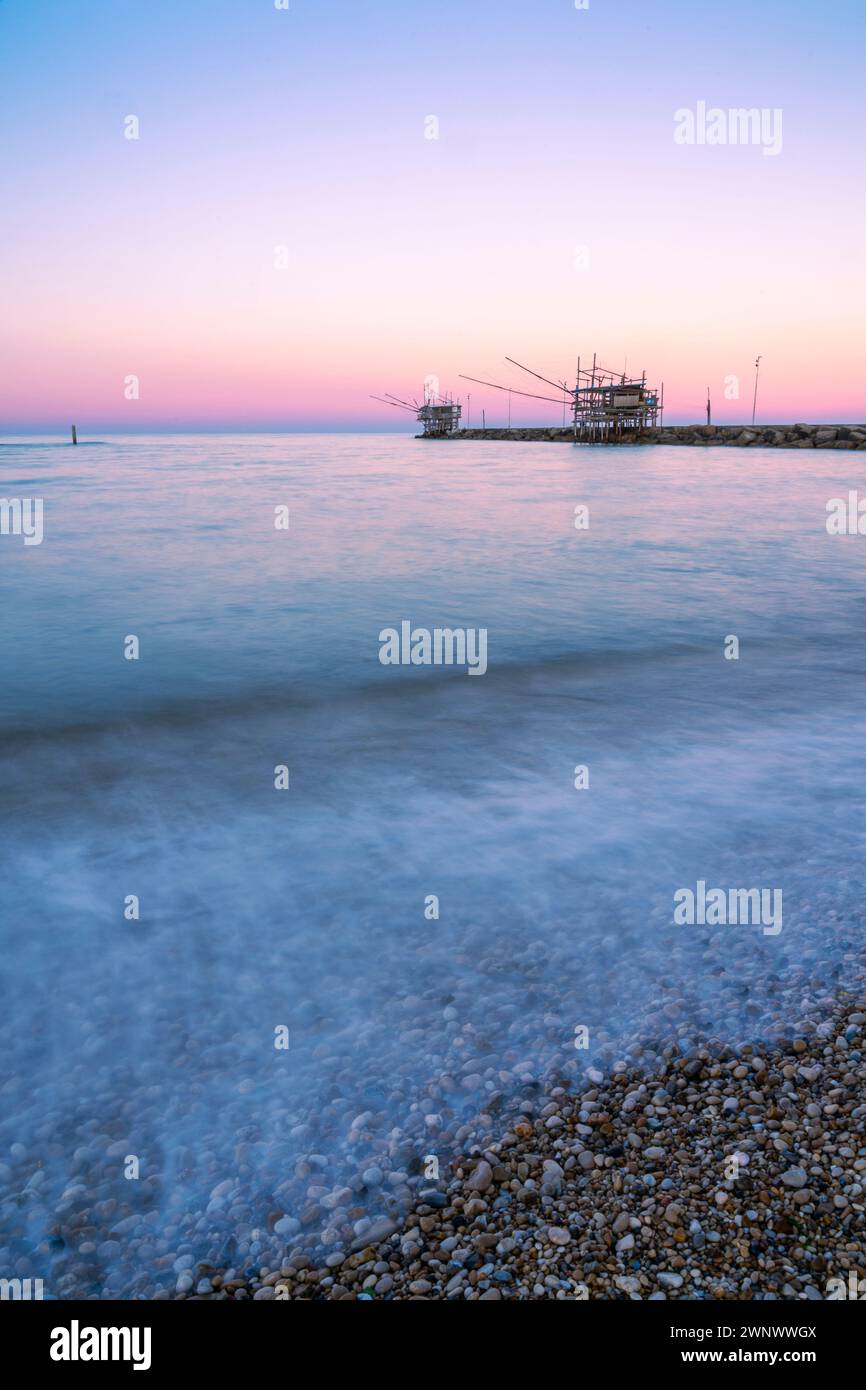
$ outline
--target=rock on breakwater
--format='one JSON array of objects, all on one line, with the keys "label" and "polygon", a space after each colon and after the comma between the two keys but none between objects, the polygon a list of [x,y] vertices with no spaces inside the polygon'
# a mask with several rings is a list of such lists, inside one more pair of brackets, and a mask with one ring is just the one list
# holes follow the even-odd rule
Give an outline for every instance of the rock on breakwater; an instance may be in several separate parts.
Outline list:
[{"label": "rock on breakwater", "polygon": [[739,426],[668,426],[643,432],[636,442],[651,444],[657,443],[733,447],[751,447],[858,449],[866,448],[866,425],[823,425],[795,424],[747,427]]},{"label": "rock on breakwater", "polygon": [[[664,444],[700,446],[856,449],[866,449],[866,424],[835,425],[798,423],[791,425],[772,425],[749,427],[741,425],[699,425],[665,426],[647,430],[611,442],[617,444],[640,445]],[[463,429],[446,438],[454,440],[510,440],[526,442],[574,442],[573,430],[569,428],[532,428],[518,429]]]}]

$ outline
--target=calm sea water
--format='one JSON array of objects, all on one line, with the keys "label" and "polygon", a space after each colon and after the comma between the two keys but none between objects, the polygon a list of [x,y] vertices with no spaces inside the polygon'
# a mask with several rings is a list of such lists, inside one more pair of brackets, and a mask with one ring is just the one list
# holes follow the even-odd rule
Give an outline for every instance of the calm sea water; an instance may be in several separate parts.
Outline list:
[{"label": "calm sea water", "polygon": [[[389,1153],[388,1134],[412,1137],[428,1112],[466,1113],[573,1052],[575,1024],[614,1047],[667,996],[670,1019],[738,1039],[764,1027],[767,1004],[796,970],[817,989],[839,985],[862,936],[866,538],[827,536],[826,501],[859,486],[864,454],[844,451],[577,449],[562,444],[434,443],[384,436],[120,437],[79,449],[47,443],[0,446],[0,496],[44,498],[44,543],[0,536],[3,916],[0,1165],[8,1264],[61,1281],[59,1289],[131,1294],[174,1285],[177,1249],[243,1263],[268,1247],[257,1232],[298,1155],[320,1159],[334,1185]],[[696,883],[781,887],[786,926],[775,939],[747,927],[687,935],[671,924],[673,891]],[[488,674],[379,664],[379,631],[408,619],[416,626],[487,629]],[[154,1184],[135,1200],[117,1169],[132,1152]],[[147,1215],[148,1235],[126,1249],[117,1210]],[[241,1193],[228,1217],[211,1192],[232,1179]],[[76,1203],[87,1205],[85,1253],[74,1256]],[[574,790],[575,765],[589,766],[589,790]],[[274,768],[290,768],[289,791],[274,790]],[[289,1051],[274,1050],[274,1028],[290,1029]],[[140,660],[123,659],[127,636],[139,637]],[[727,636],[739,637],[740,660],[724,660]],[[589,529],[574,529],[577,505],[589,507]],[[123,916],[130,894],[140,898],[140,920]],[[289,531],[274,529],[278,506],[289,507]],[[381,1138],[358,1140],[360,1113]],[[439,897],[439,919],[424,916],[429,895]],[[295,1198],[275,1202],[297,1218]]]}]

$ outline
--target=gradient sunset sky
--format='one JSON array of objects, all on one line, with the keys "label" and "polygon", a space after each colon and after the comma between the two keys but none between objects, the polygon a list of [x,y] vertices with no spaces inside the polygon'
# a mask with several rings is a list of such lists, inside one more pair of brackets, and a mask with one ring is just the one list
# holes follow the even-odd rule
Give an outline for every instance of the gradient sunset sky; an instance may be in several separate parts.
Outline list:
[{"label": "gradient sunset sky", "polygon": [[[419,394],[425,375],[472,402],[473,423],[503,424],[508,397],[459,381],[460,372],[534,389],[504,358],[507,353],[555,378],[573,377],[578,354],[665,380],[666,421],[702,419],[709,384],[717,420],[750,419],[754,358],[762,354],[759,420],[866,419],[866,278],[863,0],[593,1],[583,11],[570,0],[291,0],[287,12],[264,0],[0,0],[0,127],[2,131],[0,427],[7,434],[27,431],[189,429],[412,429],[412,419],[369,400],[370,393]],[[674,112],[704,101],[711,107],[781,108],[783,147],[774,157],[757,146],[683,146],[674,142]],[[513,398],[515,423],[560,422],[561,410]],[[740,377],[740,400],[724,400],[725,378]],[[140,399],[124,399],[125,379],[139,377]],[[124,138],[129,115],[139,118],[140,139]]]}]

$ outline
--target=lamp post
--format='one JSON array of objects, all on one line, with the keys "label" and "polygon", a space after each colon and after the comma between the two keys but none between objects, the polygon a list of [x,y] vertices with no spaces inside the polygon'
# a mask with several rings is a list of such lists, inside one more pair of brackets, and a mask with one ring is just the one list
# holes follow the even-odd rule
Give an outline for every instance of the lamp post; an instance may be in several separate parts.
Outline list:
[{"label": "lamp post", "polygon": [[753,403],[752,425],[754,426],[756,418],[756,408],[758,385],[759,369],[759,365],[761,358],[761,354],[756,358],[755,367],[755,379]]}]

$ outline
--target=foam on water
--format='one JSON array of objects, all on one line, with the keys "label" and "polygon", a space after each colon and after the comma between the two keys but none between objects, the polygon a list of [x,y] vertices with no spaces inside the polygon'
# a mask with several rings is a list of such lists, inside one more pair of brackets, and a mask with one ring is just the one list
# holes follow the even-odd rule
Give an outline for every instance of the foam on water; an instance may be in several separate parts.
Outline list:
[{"label": "foam on water", "polygon": [[[3,456],[3,492],[45,497],[45,543],[37,548],[3,537],[4,911],[2,1186],[5,1271],[41,1275],[60,1292],[134,1294],[175,1287],[177,1259],[241,1265],[275,1253],[274,1215],[304,1221],[310,1167],[326,1190],[353,1189],[331,1219],[339,1249],[359,1212],[397,1207],[423,1158],[455,1124],[552,1070],[575,1076],[574,1026],[590,1026],[590,1061],[646,1025],[713,1028],[733,1042],[766,1028],[787,979],[817,990],[837,986],[861,934],[864,741],[861,628],[864,560],[859,538],[827,536],[824,503],[856,486],[857,454],[747,450],[577,450],[561,445],[432,444],[384,438],[221,438],[109,441],[94,461],[47,449]],[[418,625],[488,628],[488,675],[380,666],[378,633],[406,617]],[[751,927],[674,927],[672,893],[696,882],[782,888],[785,930],[772,938]],[[123,1179],[125,1155],[141,1156],[142,1181]],[[274,531],[274,506],[291,507],[290,532]],[[139,635],[141,660],[123,661],[123,638]],[[724,637],[740,636],[740,662],[723,660]],[[274,791],[274,766],[291,767],[290,791]],[[574,531],[573,507],[590,506],[590,530]],[[124,921],[123,900],[140,896],[141,921]],[[291,1029],[290,1051],[274,1051],[274,1026]],[[573,787],[577,763],[590,766],[590,790]],[[384,1169],[384,1186],[359,1180],[372,1163]],[[439,920],[424,918],[426,895],[440,897]]]}]

